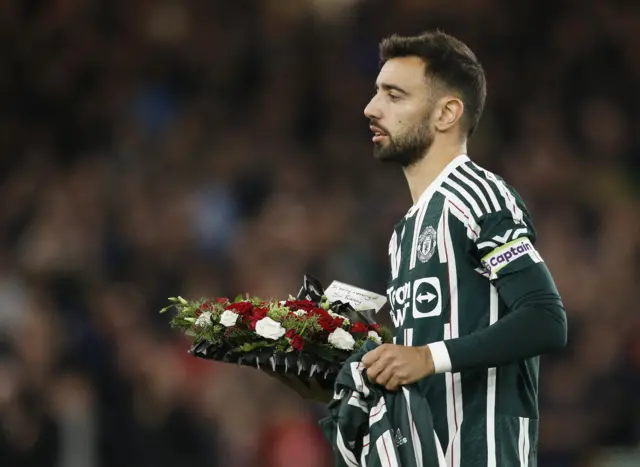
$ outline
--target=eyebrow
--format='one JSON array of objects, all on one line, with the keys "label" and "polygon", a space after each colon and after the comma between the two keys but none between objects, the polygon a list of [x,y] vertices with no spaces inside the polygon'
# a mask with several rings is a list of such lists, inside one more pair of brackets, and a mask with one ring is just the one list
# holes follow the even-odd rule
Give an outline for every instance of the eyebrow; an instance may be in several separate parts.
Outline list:
[{"label": "eyebrow", "polygon": [[379,83],[381,84],[376,84],[375,88],[376,90],[381,89],[387,91],[395,90],[396,91],[404,95],[409,95],[409,93],[405,90],[399,86],[393,84],[383,83]]}]

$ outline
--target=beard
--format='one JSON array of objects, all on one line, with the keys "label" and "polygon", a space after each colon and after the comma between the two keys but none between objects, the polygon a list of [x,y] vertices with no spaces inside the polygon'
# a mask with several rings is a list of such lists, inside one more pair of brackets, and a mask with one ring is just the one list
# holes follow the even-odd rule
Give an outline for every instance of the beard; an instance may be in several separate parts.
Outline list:
[{"label": "beard", "polygon": [[374,143],[374,157],[379,160],[385,162],[392,162],[400,165],[404,168],[408,168],[421,160],[425,157],[426,153],[433,143],[434,139],[433,133],[429,130],[428,119],[425,119],[422,124],[415,127],[404,134],[396,137],[386,134],[386,141]]}]

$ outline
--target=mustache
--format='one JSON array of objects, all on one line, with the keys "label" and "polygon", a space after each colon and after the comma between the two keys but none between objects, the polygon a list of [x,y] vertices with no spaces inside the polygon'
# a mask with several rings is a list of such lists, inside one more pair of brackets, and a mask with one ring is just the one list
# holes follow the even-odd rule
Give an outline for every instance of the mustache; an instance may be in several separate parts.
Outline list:
[{"label": "mustache", "polygon": [[369,125],[381,130],[384,135],[388,135],[389,133],[389,131],[383,126],[382,126],[378,123],[376,121],[370,120],[369,123]]}]

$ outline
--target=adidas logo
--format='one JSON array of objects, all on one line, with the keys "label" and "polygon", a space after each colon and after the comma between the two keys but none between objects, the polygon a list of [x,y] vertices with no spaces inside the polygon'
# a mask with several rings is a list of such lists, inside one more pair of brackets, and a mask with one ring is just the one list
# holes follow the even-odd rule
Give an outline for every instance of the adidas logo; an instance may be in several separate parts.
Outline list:
[{"label": "adidas logo", "polygon": [[396,448],[402,445],[407,443],[407,441],[406,437],[402,436],[402,435],[399,428],[396,430],[395,439]]}]

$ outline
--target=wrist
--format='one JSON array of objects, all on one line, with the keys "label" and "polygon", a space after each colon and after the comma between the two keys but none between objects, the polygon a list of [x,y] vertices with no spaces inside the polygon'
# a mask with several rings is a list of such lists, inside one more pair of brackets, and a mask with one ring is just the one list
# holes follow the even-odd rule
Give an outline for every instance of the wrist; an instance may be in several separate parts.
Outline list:
[{"label": "wrist", "polygon": [[434,364],[433,357],[430,347],[428,345],[424,345],[426,346],[421,347],[422,352],[425,363],[426,361],[427,375],[431,375],[435,373],[435,368]]}]

